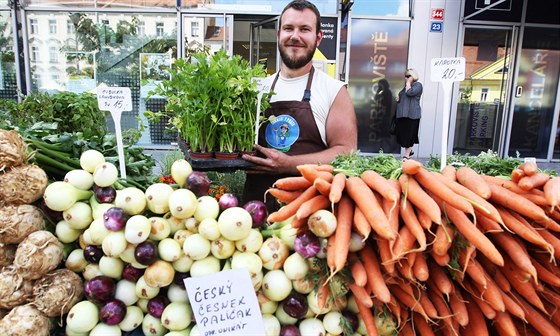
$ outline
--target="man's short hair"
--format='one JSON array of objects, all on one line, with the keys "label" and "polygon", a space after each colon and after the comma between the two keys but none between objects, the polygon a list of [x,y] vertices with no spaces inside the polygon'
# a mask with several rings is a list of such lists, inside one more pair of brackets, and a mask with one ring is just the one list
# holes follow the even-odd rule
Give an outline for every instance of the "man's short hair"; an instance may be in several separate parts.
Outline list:
[{"label": "man's short hair", "polygon": [[302,11],[307,8],[311,10],[315,13],[316,17],[316,30],[318,34],[321,30],[321,22],[320,17],[321,19],[320,13],[316,6],[312,3],[306,0],[293,0],[285,6],[280,16],[279,23],[279,30],[282,24],[281,20],[283,15],[285,11],[291,8],[292,8],[298,11]]}]

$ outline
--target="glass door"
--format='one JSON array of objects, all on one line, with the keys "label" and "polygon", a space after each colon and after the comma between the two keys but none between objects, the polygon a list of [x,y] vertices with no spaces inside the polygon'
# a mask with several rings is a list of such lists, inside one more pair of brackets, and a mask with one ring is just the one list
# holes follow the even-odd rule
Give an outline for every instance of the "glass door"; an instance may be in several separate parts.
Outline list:
[{"label": "glass door", "polygon": [[251,24],[250,55],[251,66],[253,66],[260,63],[265,67],[269,75],[275,73],[279,66],[278,61],[279,59],[277,45],[277,28],[279,16]]},{"label": "glass door", "polygon": [[475,154],[483,151],[492,150],[500,154],[504,152],[504,144],[508,107],[510,87],[510,79],[513,69],[512,42],[517,31],[511,28],[493,27],[467,26],[465,29],[462,55],[466,60],[466,69],[465,80],[460,83],[455,125],[453,152]]},{"label": "glass door", "polygon": [[233,31],[233,15],[195,15],[183,14],[183,37],[181,41],[183,53],[180,55],[184,57],[192,52],[201,51],[204,49],[208,50],[210,54],[213,54],[221,49],[227,50],[228,55],[232,55]]}]

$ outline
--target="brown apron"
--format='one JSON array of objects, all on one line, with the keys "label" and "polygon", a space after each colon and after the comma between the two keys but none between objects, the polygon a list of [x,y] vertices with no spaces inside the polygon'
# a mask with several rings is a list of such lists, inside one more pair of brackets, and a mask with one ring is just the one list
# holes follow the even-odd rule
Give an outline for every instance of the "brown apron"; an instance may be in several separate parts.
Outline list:
[{"label": "brown apron", "polygon": [[[301,101],[280,101],[271,103],[269,108],[263,113],[267,121],[272,115],[276,117],[274,121],[268,121],[259,129],[259,138],[258,142],[261,146],[268,147],[272,147],[284,152],[288,155],[296,155],[316,152],[326,149],[314,118],[310,103],[311,93],[311,84],[313,79],[314,69],[312,66],[308,79],[305,91]],[[278,179],[290,175],[282,174],[262,174],[247,172],[243,201],[255,200],[263,200],[265,191]],[[273,208],[277,208],[277,203],[271,196],[267,196],[266,202],[270,212]],[[273,91],[279,75],[277,74],[271,86],[271,91]]]}]

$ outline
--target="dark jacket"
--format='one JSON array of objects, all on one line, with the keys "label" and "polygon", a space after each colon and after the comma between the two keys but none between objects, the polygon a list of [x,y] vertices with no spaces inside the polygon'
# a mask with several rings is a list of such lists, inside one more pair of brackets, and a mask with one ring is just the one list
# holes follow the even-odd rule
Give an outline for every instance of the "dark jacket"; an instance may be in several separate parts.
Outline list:
[{"label": "dark jacket", "polygon": [[412,119],[421,119],[421,114],[420,99],[422,94],[423,88],[422,84],[417,81],[412,83],[411,88],[406,92],[404,87],[399,93],[399,100],[397,104],[396,115],[397,118],[402,118],[404,117]]}]

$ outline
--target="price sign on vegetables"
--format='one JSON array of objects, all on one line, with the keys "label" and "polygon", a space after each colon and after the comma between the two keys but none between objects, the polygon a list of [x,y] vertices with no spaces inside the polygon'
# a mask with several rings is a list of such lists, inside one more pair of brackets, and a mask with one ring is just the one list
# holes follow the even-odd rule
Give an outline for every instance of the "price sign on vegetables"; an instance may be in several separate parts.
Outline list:
[{"label": "price sign on vegetables", "polygon": [[190,303],[199,329],[202,335],[264,335],[265,331],[257,298],[247,269],[233,269],[205,276],[189,277],[184,280]]}]

